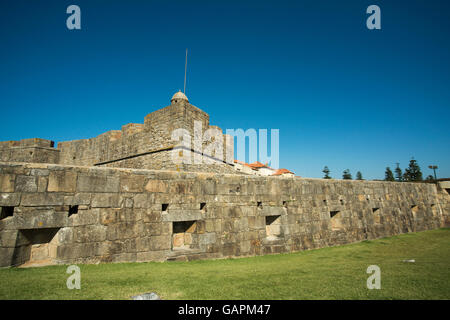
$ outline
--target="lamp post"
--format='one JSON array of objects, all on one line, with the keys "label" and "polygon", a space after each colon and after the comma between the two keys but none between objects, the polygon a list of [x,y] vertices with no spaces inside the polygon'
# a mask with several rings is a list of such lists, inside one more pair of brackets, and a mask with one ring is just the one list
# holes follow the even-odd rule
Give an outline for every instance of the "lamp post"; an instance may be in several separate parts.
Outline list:
[{"label": "lamp post", "polygon": [[436,175],[436,169],[438,169],[438,166],[434,165],[429,165],[428,167],[434,171],[434,175],[435,181],[437,180]]}]

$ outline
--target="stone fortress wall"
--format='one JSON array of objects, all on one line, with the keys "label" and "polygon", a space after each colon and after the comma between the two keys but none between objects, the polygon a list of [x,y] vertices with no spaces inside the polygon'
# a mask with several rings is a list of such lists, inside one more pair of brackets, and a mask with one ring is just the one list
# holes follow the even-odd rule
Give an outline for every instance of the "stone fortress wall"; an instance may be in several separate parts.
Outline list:
[{"label": "stone fortress wall", "polygon": [[[209,125],[209,115],[190,104],[186,96],[180,92],[172,96],[171,105],[147,115],[143,124],[127,124],[119,131],[110,131],[91,139],[60,142],[56,150],[52,141],[41,139],[30,139],[0,142],[0,267],[42,264],[183,260],[248,256],[295,251],[341,244],[410,232],[450,226],[448,185],[443,188],[430,183],[410,183],[308,179],[293,177],[268,177],[240,174],[230,164],[217,160],[212,164],[175,164],[171,157],[175,147],[170,135],[176,129],[186,129],[192,141],[208,129],[219,129],[225,146],[222,159],[233,149],[233,142],[217,127]],[[175,150],[190,155],[201,153],[207,142],[203,141],[202,146]],[[202,132],[194,131],[194,120],[202,123]]]},{"label": "stone fortress wall", "polygon": [[[174,170],[223,173],[235,173],[233,162],[229,164],[214,160],[214,164],[181,164],[177,165],[173,162],[171,153],[176,144],[171,138],[173,130],[181,128],[188,130],[193,143],[195,136],[194,121],[200,122],[202,126],[201,136],[208,129],[218,129],[221,133],[224,145],[220,159],[226,160],[226,153],[234,151],[233,140],[227,137],[220,128],[209,124],[209,115],[203,111],[189,103],[186,97],[177,93],[171,100],[171,105],[151,113],[146,116],[143,124],[132,123],[123,126],[121,130],[112,130],[93,138],[79,140],[59,142],[56,150],[53,141],[41,139],[29,139],[18,141],[10,141],[0,142],[0,161],[14,161],[34,163],[48,163],[87,166],[99,166],[164,170]],[[203,141],[200,151],[192,142],[191,149],[182,150],[191,154],[194,152],[201,153],[207,142]]]},{"label": "stone fortress wall", "polygon": [[50,164],[0,163],[0,266],[41,264],[184,260],[249,256],[317,248],[442,227],[450,225],[448,193],[434,184],[310,179],[250,176],[243,175],[73,166]]}]

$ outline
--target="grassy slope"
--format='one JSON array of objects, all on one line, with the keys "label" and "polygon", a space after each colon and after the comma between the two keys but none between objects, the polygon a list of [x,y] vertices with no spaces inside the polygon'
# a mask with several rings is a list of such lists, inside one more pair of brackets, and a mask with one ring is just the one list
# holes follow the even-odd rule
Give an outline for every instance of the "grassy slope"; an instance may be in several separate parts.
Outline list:
[{"label": "grassy slope", "polygon": [[[81,265],[81,290],[67,290],[66,285],[66,266],[55,266],[23,269],[17,268],[0,269],[0,299],[127,299],[133,295],[146,292],[156,292],[164,299],[450,299],[450,229],[437,230],[408,234],[354,244],[295,253],[235,259],[183,262],[103,264],[97,265]],[[367,276],[366,268],[373,263],[381,268],[381,290],[367,290],[366,285]],[[416,263],[403,263],[403,259],[415,259]]]}]

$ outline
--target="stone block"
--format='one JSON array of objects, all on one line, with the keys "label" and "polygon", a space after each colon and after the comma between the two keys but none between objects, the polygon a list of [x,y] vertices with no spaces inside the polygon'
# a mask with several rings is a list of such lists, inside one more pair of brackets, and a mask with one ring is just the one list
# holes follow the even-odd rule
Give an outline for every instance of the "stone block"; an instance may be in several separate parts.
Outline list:
[{"label": "stone block", "polygon": [[119,221],[119,213],[120,209],[108,208],[101,208],[103,209],[99,209],[99,213],[100,223],[104,225],[107,225],[115,223]]},{"label": "stone block", "polygon": [[270,206],[264,206],[263,204],[263,206],[257,213],[262,216],[267,216],[282,215],[286,214],[286,208],[282,207]]},{"label": "stone block", "polygon": [[184,245],[189,246],[193,243],[193,238],[192,233],[185,233],[184,236]]},{"label": "stone block", "polygon": [[52,228],[58,228],[62,227],[67,226],[68,220],[67,213],[63,212],[56,212],[51,209],[41,209],[37,208],[34,210],[29,212],[23,213],[14,213],[15,223],[15,227],[18,229],[29,229]]},{"label": "stone block", "polygon": [[31,169],[30,174],[30,175],[35,176],[48,176],[50,171],[47,169],[40,169],[34,168],[36,169]]},{"label": "stone block", "polygon": [[168,252],[166,251],[162,250],[164,251],[153,251],[141,252],[137,252],[137,260],[138,262],[151,261],[162,261],[166,260]]},{"label": "stone block", "polygon": [[159,180],[149,180],[145,187],[145,190],[149,192],[160,193],[168,192],[167,191],[167,184],[165,181]]},{"label": "stone block", "polygon": [[16,193],[0,193],[0,206],[18,206],[20,202],[20,194]]},{"label": "stone block", "polygon": [[172,181],[170,184],[169,189],[169,193],[172,194],[192,194],[193,192],[194,187],[193,189],[194,184],[193,181]]},{"label": "stone block", "polygon": [[241,211],[243,216],[255,216],[256,214],[256,208],[248,206],[241,206]]},{"label": "stone block", "polygon": [[[144,226],[143,231],[145,236],[159,235],[163,234],[163,223],[145,223]],[[165,234],[168,234],[168,232],[165,232]]]},{"label": "stone block", "polygon": [[222,213],[224,218],[237,218],[242,216],[241,206],[224,206],[223,209]]},{"label": "stone block", "polygon": [[19,245],[18,243],[17,245],[18,235],[18,230],[2,230],[0,233],[0,247],[15,247]]},{"label": "stone block", "polygon": [[79,210],[77,214],[74,214],[69,217],[70,225],[72,226],[91,225],[98,224],[100,219],[100,215],[99,210],[101,209],[92,209],[90,210]]},{"label": "stone block", "polygon": [[138,194],[133,198],[134,208],[152,208],[152,206],[154,203],[154,199],[153,194],[147,194],[143,193],[145,194]]},{"label": "stone block", "polygon": [[127,197],[125,197],[121,196],[120,199],[119,206],[123,208],[132,208],[134,207],[134,203],[133,198]]},{"label": "stone block", "polygon": [[24,206],[54,206],[63,205],[64,203],[64,196],[63,194],[53,193],[31,193],[29,194],[23,194],[22,197],[21,205]]},{"label": "stone block", "polygon": [[38,176],[38,187],[37,191],[40,192],[45,192],[47,189],[48,182],[48,178],[44,176]]},{"label": "stone block", "polygon": [[118,208],[119,206],[119,194],[117,193],[99,193],[97,194],[93,194],[92,197],[91,206],[94,208]]},{"label": "stone block", "polygon": [[265,217],[263,216],[257,216],[255,217],[251,216],[253,217],[248,217],[248,228],[253,229],[261,229],[265,227]]},{"label": "stone block", "polygon": [[197,209],[198,210],[193,210],[173,209],[169,209],[167,214],[163,214],[162,217],[162,221],[186,221],[201,220],[203,217],[201,210]]},{"label": "stone block", "polygon": [[150,248],[149,250],[150,237],[148,236],[143,236],[145,237],[140,237],[136,238],[136,248],[137,252],[139,252],[144,251],[149,252]]},{"label": "stone block", "polygon": [[13,174],[0,174],[0,192],[14,192],[15,180],[15,175]]},{"label": "stone block", "polygon": [[205,180],[201,185],[201,190],[202,194],[208,195],[212,195],[216,194],[216,184],[214,180]]},{"label": "stone block", "polygon": [[64,199],[64,205],[89,205],[91,202],[91,194],[89,193],[76,193],[76,194],[69,196],[65,196]]},{"label": "stone block", "polygon": [[67,171],[51,171],[48,178],[48,185],[47,190],[50,192],[76,192],[77,175],[75,172]]},{"label": "stone block", "polygon": [[245,241],[241,241],[240,244],[240,251],[242,254],[246,254],[250,253],[251,249],[251,241],[249,240]]},{"label": "stone block", "polygon": [[77,192],[103,192],[108,193],[115,192],[119,192],[119,185],[120,181],[119,177],[102,175],[96,176],[98,175],[85,175],[79,174],[77,182]]},{"label": "stone block", "polygon": [[17,192],[36,192],[37,190],[37,181],[36,177],[32,176],[28,176],[20,175],[16,177],[15,190]]},{"label": "stone block", "polygon": [[169,235],[162,235],[160,236],[154,236],[150,237],[150,241],[149,244],[150,250],[161,250],[170,249],[171,247],[171,236]]},{"label": "stone block", "polygon": [[212,244],[216,243],[216,233],[206,233],[199,235],[199,244],[201,245],[205,245]]},{"label": "stone block", "polygon": [[172,238],[173,243],[173,247],[180,247],[184,246],[185,242],[185,234],[183,233],[177,233],[173,235],[173,240]]},{"label": "stone block", "polygon": [[143,210],[141,213],[142,220],[147,223],[148,222],[155,222],[166,221],[161,219],[163,218],[161,217],[166,216],[159,211],[149,210]]},{"label": "stone block", "polygon": [[74,242],[83,243],[96,242],[105,241],[107,232],[106,233],[107,228],[106,226],[100,225],[85,225],[83,226],[79,226],[74,228],[73,240]]},{"label": "stone block", "polygon": [[16,248],[6,248],[2,247],[4,248],[0,248],[0,267],[8,267],[12,265],[13,261],[13,257],[15,249]]},{"label": "stone block", "polygon": [[56,236],[57,242],[58,244],[62,244],[62,245],[70,243],[73,241],[73,230],[75,229],[68,227],[62,227],[58,232]]},{"label": "stone block", "polygon": [[[134,238],[140,233],[139,230],[139,224],[137,224],[133,222],[120,222],[122,223],[117,223],[115,226],[117,233],[117,238],[120,239],[125,239]],[[108,226],[109,230],[110,226]]]},{"label": "stone block", "polygon": [[120,180],[120,191],[123,192],[135,192],[133,193],[143,192],[146,178],[145,176],[138,175],[134,175],[132,176],[122,176]]},{"label": "stone block", "polygon": [[205,232],[214,232],[215,230],[214,220],[210,219],[206,219],[208,220],[205,220]]},{"label": "stone block", "polygon": [[58,246],[57,249],[57,255],[58,259],[68,261],[74,261],[74,260],[83,256],[83,248],[84,244],[78,243],[70,243],[70,244]]},{"label": "stone block", "polygon": [[111,255],[112,261],[113,262],[123,262],[136,261],[136,253],[121,253],[119,254]]}]

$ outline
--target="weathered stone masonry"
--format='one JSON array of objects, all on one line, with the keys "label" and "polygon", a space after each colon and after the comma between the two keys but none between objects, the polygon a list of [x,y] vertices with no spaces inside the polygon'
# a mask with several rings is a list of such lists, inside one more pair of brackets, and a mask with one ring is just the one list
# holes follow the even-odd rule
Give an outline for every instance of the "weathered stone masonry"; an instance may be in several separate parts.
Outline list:
[{"label": "weathered stone masonry", "polygon": [[248,256],[310,249],[441,227],[450,224],[448,195],[445,190],[440,190],[433,184],[330,180],[250,176],[240,175],[71,166],[49,164],[0,163],[0,267],[44,261],[51,263],[83,263],[193,259]]},{"label": "weathered stone masonry", "polygon": [[[199,140],[199,145],[182,150],[177,149],[171,138],[174,129],[185,129],[191,140],[202,137],[209,128],[219,133],[213,138],[224,142],[218,158],[225,159],[234,150],[233,141],[217,127],[209,124],[209,115],[191,104],[185,95],[179,92],[172,97],[170,105],[147,115],[143,124],[130,124],[90,139],[60,142],[56,150],[52,141],[37,138],[0,142],[0,267],[39,264],[182,260],[246,256],[285,252],[328,246],[450,225],[448,193],[434,184],[329,180],[251,176],[236,173],[233,164],[216,158],[214,163],[194,163],[176,164],[170,159],[173,151],[194,155],[202,153],[208,140]],[[195,130],[195,121],[203,127]]]}]

